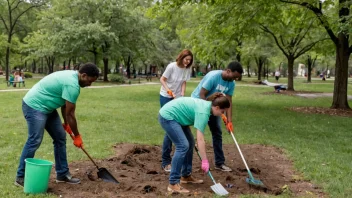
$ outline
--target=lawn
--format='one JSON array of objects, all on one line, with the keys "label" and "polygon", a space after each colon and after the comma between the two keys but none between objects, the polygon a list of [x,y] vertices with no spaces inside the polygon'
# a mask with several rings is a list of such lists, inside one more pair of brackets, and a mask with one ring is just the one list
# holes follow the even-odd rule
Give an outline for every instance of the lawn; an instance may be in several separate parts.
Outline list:
[{"label": "lawn", "polygon": [[[305,99],[297,97],[281,95],[264,95],[263,92],[273,91],[274,88],[246,86],[253,79],[244,78],[244,82],[238,82],[233,100],[234,108],[234,114],[233,119],[237,141],[241,144],[257,144],[274,145],[284,149],[289,158],[293,161],[296,169],[302,173],[303,177],[320,187],[332,197],[349,197],[352,193],[351,172],[352,150],[350,143],[352,136],[351,118],[341,117],[333,117],[326,115],[314,115],[288,111],[287,107],[300,106],[309,106],[330,107],[332,98]],[[76,115],[86,150],[95,158],[105,158],[113,153],[112,145],[121,142],[160,145],[164,134],[157,121],[157,116],[159,108],[159,85],[144,85],[142,86],[117,86],[109,88],[95,89],[82,89],[77,105]],[[19,158],[23,146],[27,137],[26,124],[21,111],[21,101],[26,91],[18,92],[0,92],[0,110],[1,120],[0,143],[0,177],[2,181],[0,187],[0,197],[50,197],[50,195],[25,196],[22,189],[13,185]],[[333,92],[333,81],[322,82],[318,78],[310,84],[304,83],[304,79],[295,79],[295,89],[300,90],[326,92]],[[46,133],[40,149],[36,152],[36,157],[53,161],[53,150],[51,141]],[[68,139],[67,149],[69,161],[88,160],[84,153],[72,145],[71,140]],[[188,96],[198,83],[194,78],[186,87]],[[233,144],[231,136],[225,134],[223,138],[225,144]],[[28,79],[26,88],[31,87],[38,79]],[[208,130],[206,136],[208,142],[212,138]],[[0,89],[8,89],[5,84],[1,82]],[[287,79],[280,79],[280,82],[286,83]],[[352,93],[351,85],[347,92]],[[108,85],[105,83],[97,83],[97,85]]]}]

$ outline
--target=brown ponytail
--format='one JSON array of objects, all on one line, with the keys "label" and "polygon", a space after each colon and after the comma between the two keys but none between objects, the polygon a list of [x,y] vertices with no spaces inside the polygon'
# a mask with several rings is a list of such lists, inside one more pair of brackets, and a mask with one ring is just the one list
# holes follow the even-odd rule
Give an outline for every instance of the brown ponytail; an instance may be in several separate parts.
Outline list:
[{"label": "brown ponytail", "polygon": [[219,106],[221,110],[222,109],[225,109],[230,107],[230,102],[226,96],[222,93],[218,92],[216,92],[214,93],[207,98],[207,101],[211,101],[212,102],[212,106]]}]

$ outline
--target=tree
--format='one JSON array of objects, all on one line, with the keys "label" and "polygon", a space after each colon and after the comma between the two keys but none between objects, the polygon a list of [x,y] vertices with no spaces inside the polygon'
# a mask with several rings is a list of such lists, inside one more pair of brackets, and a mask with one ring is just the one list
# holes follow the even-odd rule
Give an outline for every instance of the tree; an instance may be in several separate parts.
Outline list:
[{"label": "tree", "polygon": [[9,67],[10,55],[12,39],[14,35],[20,31],[21,31],[21,27],[19,27],[20,20],[24,15],[26,13],[30,11],[31,9],[42,6],[45,3],[42,1],[34,1],[16,0],[10,1],[12,0],[7,0],[5,1],[1,1],[0,4],[0,20],[5,29],[6,35],[7,33],[7,43],[5,59],[6,76],[6,80],[10,79],[9,78]]},{"label": "tree", "polygon": [[[284,0],[280,0],[281,2],[298,5],[310,11],[315,14],[316,18],[320,21],[321,26],[323,26],[331,39],[335,46],[336,52],[336,64],[335,77],[333,99],[332,103],[331,108],[340,109],[350,109],[347,98],[348,70],[348,64],[350,55],[352,51],[352,46],[349,41],[349,37],[351,33],[351,25],[352,19],[350,11],[350,0],[340,0],[336,1],[332,0],[323,1],[318,1],[318,6],[319,7],[315,6],[316,1],[312,1]],[[336,34],[334,32],[334,27],[330,24],[338,24],[338,28],[335,28]],[[334,16],[329,16],[328,14],[332,9]],[[338,17],[334,17],[337,13],[338,13]]]}]

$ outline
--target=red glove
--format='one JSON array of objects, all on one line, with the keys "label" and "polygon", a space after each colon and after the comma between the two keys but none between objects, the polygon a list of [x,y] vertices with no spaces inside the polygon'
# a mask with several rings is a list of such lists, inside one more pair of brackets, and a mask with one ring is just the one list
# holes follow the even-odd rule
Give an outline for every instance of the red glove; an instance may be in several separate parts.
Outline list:
[{"label": "red glove", "polygon": [[173,98],[175,98],[176,97],[172,91],[171,90],[167,90],[167,93]]},{"label": "red glove", "polygon": [[228,122],[226,125],[227,130],[231,132],[233,132],[233,126],[232,122]]},{"label": "red glove", "polygon": [[73,143],[76,147],[81,148],[83,147],[83,142],[81,136],[82,135],[78,135],[74,137],[74,143]]},{"label": "red glove", "polygon": [[207,159],[203,160],[202,161],[201,167],[204,172],[204,173],[208,173],[209,169],[209,163]]}]

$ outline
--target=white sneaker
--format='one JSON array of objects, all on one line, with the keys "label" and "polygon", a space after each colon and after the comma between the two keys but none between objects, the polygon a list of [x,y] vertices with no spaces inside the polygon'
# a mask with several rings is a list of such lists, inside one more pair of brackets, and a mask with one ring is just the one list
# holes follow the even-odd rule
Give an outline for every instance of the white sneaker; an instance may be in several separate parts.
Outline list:
[{"label": "white sneaker", "polygon": [[164,167],[163,168],[164,171],[167,172],[171,172],[171,164],[167,165]]},{"label": "white sneaker", "polygon": [[230,172],[233,170],[224,164],[223,164],[219,166],[215,166],[216,171],[217,170],[220,170],[226,172]]}]

